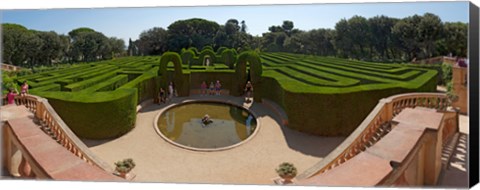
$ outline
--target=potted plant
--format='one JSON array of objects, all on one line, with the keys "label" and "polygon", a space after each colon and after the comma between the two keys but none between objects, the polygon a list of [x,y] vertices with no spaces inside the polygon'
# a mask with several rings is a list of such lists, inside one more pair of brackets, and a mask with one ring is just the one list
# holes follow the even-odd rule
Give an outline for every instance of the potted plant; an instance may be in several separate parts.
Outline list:
[{"label": "potted plant", "polygon": [[120,177],[125,178],[126,178],[128,173],[135,167],[135,162],[134,164],[133,159],[129,158],[121,161],[115,162],[116,169],[115,167],[115,169],[118,173]]},{"label": "potted plant", "polygon": [[297,170],[295,166],[291,163],[287,162],[283,162],[285,163],[280,164],[276,170],[277,174],[283,179],[283,184],[285,184],[292,183],[292,179],[297,175]]}]

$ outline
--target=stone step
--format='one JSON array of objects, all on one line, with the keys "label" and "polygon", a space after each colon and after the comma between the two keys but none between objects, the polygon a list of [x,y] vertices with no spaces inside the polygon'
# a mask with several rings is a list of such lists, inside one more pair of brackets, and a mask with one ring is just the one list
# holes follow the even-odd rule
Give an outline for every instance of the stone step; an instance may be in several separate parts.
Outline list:
[{"label": "stone step", "polygon": [[442,150],[442,170],[445,170],[449,168],[450,162],[456,147],[457,146],[460,135],[461,134],[457,132],[450,138],[444,146]]}]

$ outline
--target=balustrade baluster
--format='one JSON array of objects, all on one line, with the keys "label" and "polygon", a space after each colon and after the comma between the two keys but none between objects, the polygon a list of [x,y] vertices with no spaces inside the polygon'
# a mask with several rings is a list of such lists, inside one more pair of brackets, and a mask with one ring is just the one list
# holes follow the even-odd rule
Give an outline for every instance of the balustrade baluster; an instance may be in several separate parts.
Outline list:
[{"label": "balustrade baluster", "polygon": [[20,164],[18,168],[18,171],[21,177],[28,178],[32,177],[33,176],[30,164],[29,164],[23,155],[22,154],[22,158]]}]

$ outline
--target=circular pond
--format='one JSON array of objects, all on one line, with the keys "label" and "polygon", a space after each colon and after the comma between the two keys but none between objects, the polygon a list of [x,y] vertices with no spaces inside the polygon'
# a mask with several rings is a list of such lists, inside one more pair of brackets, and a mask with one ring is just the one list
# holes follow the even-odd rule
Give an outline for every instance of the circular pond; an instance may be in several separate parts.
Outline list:
[{"label": "circular pond", "polygon": [[[184,148],[196,150],[221,150],[231,148],[253,135],[257,126],[256,118],[248,111],[241,107],[225,103],[209,102],[190,102],[168,108],[157,117],[157,128],[161,135],[170,142]],[[208,119],[204,120],[206,115],[208,115]]]}]

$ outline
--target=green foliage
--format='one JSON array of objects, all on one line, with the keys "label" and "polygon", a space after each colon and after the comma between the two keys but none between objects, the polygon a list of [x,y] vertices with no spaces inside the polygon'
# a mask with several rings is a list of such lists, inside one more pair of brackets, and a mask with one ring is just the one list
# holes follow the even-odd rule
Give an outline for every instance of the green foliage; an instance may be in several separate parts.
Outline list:
[{"label": "green foliage", "polygon": [[204,46],[202,50],[202,51],[205,50],[211,50],[213,53],[214,50],[212,46],[206,45],[208,46]]},{"label": "green foliage", "polygon": [[222,58],[226,66],[227,64],[228,68],[233,69],[236,61],[237,56],[235,50],[231,49],[225,49],[221,54],[221,58]]},{"label": "green foliage", "polygon": [[223,47],[218,48],[216,54],[218,55],[222,55],[223,52],[228,49],[228,48],[221,46]]},{"label": "green foliage", "polygon": [[451,82],[452,80],[452,66],[451,64],[443,63],[441,67],[443,72],[443,79],[442,77],[444,84],[447,84]]},{"label": "green foliage", "polygon": [[297,174],[297,169],[293,164],[288,162],[283,162],[285,163],[281,163],[276,170],[277,174],[280,176],[284,176],[295,177]]},{"label": "green foliage", "polygon": [[207,49],[202,50],[198,58],[198,60],[201,64],[202,66],[205,60],[205,58],[207,55],[210,59],[210,64],[214,64],[212,63],[217,62],[217,60],[215,52],[212,50],[207,48]]},{"label": "green foliage", "polygon": [[200,54],[197,48],[193,47],[190,47],[186,50],[190,50],[194,52],[193,53],[196,55],[194,56],[198,56]]},{"label": "green foliage", "polygon": [[82,138],[93,139],[101,139],[112,138],[120,136],[131,130],[135,126],[137,99],[137,89],[119,89],[115,91],[106,92],[86,93],[58,92],[35,92],[34,94],[47,98],[54,109],[62,118],[68,126],[76,135]]},{"label": "green foliage", "polygon": [[[256,52],[252,51],[242,52],[238,57],[235,72],[236,79],[235,83],[231,90],[231,94],[238,96],[243,92],[245,85],[247,81],[247,63],[249,63],[249,71],[251,79],[252,86],[258,87],[261,85],[262,67],[260,57]],[[261,94],[262,93],[258,92],[254,94],[254,100],[261,103]]]},{"label": "green foliage", "polygon": [[167,52],[162,55],[160,62],[159,72],[158,75],[162,78],[160,79],[161,83],[160,85],[165,89],[167,89],[167,80],[168,82],[167,73],[167,66],[169,62],[173,62],[175,67],[174,72],[175,70],[174,80],[177,90],[179,96],[186,96],[189,94],[189,90],[185,89],[185,87],[189,86],[189,80],[184,80],[183,72],[182,67],[182,61],[179,54],[174,52]]},{"label": "green foliage", "polygon": [[191,67],[193,60],[195,56],[195,54],[193,50],[189,49],[188,50],[182,51],[181,57],[182,59],[182,64],[187,65],[190,67]]},{"label": "green foliage", "polygon": [[127,173],[131,171],[136,165],[133,160],[134,159],[129,158],[121,161],[118,161],[114,163],[116,167],[116,171],[124,173]]}]

